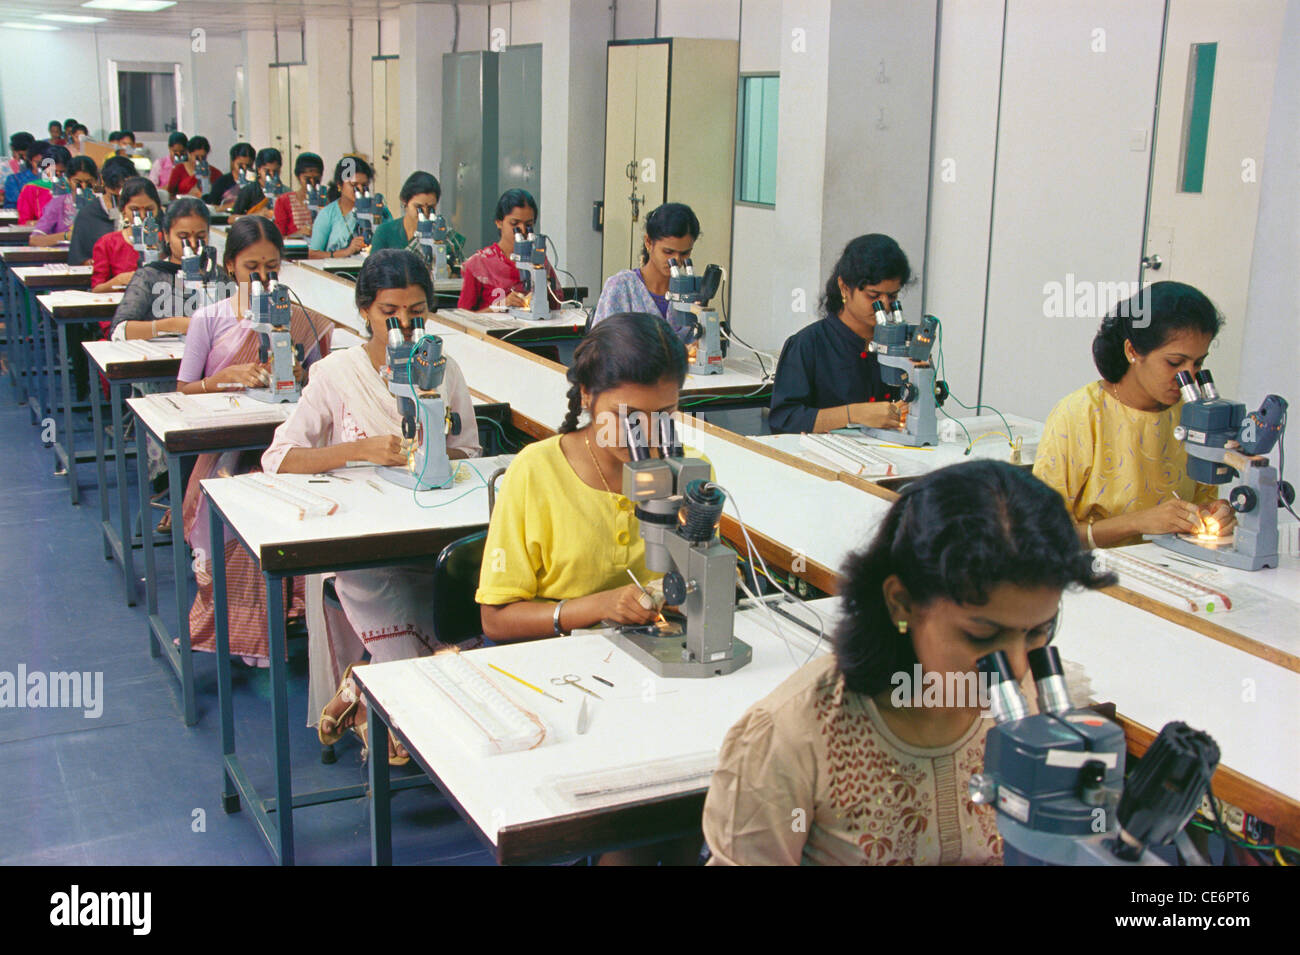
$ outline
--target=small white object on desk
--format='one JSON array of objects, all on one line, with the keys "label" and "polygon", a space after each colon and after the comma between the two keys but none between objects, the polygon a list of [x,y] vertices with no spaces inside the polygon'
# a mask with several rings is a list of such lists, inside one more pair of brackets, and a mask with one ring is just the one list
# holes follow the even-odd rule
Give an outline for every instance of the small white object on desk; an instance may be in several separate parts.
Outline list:
[{"label": "small white object on desk", "polygon": [[520,705],[482,669],[459,652],[449,651],[418,659],[417,668],[440,692],[425,698],[430,708],[439,711],[432,717],[474,755],[491,755],[537,748],[547,739],[547,726],[538,715]]},{"label": "small white object on desk", "polygon": [[800,446],[811,455],[824,458],[835,468],[862,477],[893,477],[898,473],[893,463],[871,448],[866,441],[849,434],[831,433],[825,434],[808,433],[800,435]]},{"label": "small white object on desk", "polygon": [[[1151,562],[1118,549],[1095,549],[1093,553],[1094,560],[1100,568],[1111,570],[1119,576],[1121,586],[1148,595],[1180,609],[1195,612],[1226,612],[1232,610],[1232,601],[1221,585],[1213,586],[1168,566]],[[1190,571],[1197,569],[1191,562],[1181,562],[1187,564]]]},{"label": "small white object on desk", "polygon": [[338,503],[331,499],[296,486],[273,475],[261,472],[254,472],[234,477],[234,480],[241,482],[271,498],[296,510],[298,520],[331,515],[338,509]]}]

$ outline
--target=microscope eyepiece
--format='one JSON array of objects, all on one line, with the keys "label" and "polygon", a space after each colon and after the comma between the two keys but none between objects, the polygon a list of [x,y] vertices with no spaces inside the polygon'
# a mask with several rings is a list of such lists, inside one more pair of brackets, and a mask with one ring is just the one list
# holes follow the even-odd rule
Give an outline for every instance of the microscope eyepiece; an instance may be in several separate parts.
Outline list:
[{"label": "microscope eyepiece", "polygon": [[1176,380],[1185,401],[1189,402],[1195,402],[1201,400],[1202,396],[1201,391],[1191,373],[1186,371],[1179,371],[1176,375]]},{"label": "microscope eyepiece", "polygon": [[979,658],[976,662],[977,669],[989,683],[990,708],[995,719],[999,723],[1022,719],[1028,715],[1028,705],[1016,681],[1005,653],[1000,650]]},{"label": "microscope eyepiece", "polygon": [[1027,655],[1035,682],[1040,712],[1057,714],[1065,712],[1073,708],[1065,681],[1059,653],[1055,647],[1047,646],[1029,651]]},{"label": "microscope eyepiece", "polygon": [[1209,370],[1203,368],[1196,373],[1196,381],[1199,386],[1202,397],[1208,400],[1215,399],[1219,397],[1212,375]]}]

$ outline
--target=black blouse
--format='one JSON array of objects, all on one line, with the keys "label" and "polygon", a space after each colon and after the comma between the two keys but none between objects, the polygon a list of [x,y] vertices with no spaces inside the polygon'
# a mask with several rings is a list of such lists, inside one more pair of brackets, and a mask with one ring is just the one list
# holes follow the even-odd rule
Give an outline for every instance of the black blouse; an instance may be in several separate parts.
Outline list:
[{"label": "black blouse", "polygon": [[894,391],[883,383],[877,358],[866,348],[866,342],[849,328],[838,316],[828,316],[790,336],[783,347],[776,372],[769,423],[773,433],[804,433],[813,431],[818,410],[857,403],[893,399]]}]

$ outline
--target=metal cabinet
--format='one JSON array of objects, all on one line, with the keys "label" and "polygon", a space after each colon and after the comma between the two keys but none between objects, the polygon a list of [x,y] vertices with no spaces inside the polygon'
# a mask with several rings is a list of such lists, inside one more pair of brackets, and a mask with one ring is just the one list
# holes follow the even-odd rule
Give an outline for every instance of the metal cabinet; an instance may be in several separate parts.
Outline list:
[{"label": "metal cabinet", "polygon": [[443,125],[441,175],[443,194],[439,208],[455,230],[465,235],[467,251],[471,253],[497,239],[494,216],[496,202],[504,190],[517,187],[529,190],[545,210],[545,197],[539,195],[541,156],[541,45],[523,45],[498,52],[476,51],[443,54]]}]

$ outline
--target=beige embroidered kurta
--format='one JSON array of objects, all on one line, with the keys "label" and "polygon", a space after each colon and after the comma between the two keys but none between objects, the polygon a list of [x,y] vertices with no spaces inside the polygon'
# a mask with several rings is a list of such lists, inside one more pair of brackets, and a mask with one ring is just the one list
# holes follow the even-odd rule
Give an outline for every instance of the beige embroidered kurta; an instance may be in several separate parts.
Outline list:
[{"label": "beige embroidered kurta", "polygon": [[846,690],[832,654],[827,654],[802,667],[766,698],[751,708],[726,736],[704,808],[703,831],[713,854],[710,864],[795,865],[882,865],[1001,864],[1002,854],[994,810],[971,803],[966,781],[983,767],[984,738],[993,721],[977,718],[959,740],[947,746],[927,749],[905,743],[888,730],[872,698]]}]

